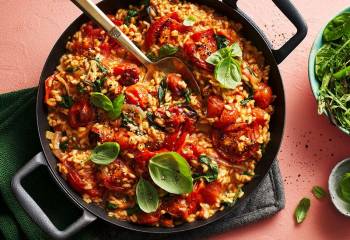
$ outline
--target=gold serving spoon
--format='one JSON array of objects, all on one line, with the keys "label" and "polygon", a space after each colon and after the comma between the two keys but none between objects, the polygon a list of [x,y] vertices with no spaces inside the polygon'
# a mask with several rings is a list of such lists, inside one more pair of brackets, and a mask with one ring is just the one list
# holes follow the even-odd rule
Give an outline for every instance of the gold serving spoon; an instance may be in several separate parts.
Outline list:
[{"label": "gold serving spoon", "polygon": [[136,57],[147,69],[145,80],[149,80],[152,79],[154,71],[161,71],[165,73],[179,73],[186,82],[191,90],[197,95],[201,96],[201,92],[197,82],[189,68],[179,58],[175,57],[167,57],[163,58],[156,62],[152,62],[126,35],[125,35],[91,0],[70,0],[92,19],[97,23],[113,38],[122,46]]}]

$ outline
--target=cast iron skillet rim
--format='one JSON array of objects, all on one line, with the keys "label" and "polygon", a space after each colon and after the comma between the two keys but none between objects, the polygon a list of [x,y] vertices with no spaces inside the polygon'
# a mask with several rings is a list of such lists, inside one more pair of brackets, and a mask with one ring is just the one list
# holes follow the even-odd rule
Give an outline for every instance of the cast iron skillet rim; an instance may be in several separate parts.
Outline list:
[{"label": "cast iron skillet rim", "polygon": [[[36,113],[37,115],[37,125],[40,141],[47,164],[51,174],[64,192],[71,200],[81,208],[102,219],[111,224],[131,230],[147,233],[173,233],[182,232],[202,227],[224,217],[236,209],[241,204],[249,200],[250,195],[257,190],[268,173],[273,161],[273,159],[263,175],[259,177],[259,181],[252,189],[249,194],[245,194],[233,207],[218,212],[207,220],[197,220],[192,223],[185,223],[173,228],[151,227],[135,224],[109,217],[105,214],[101,213],[101,211],[94,211],[94,208],[99,208],[106,211],[96,205],[86,203],[69,187],[67,188],[63,179],[56,169],[53,169],[50,164],[44,146],[47,140],[41,138],[41,132],[46,130],[39,123],[39,112],[41,112],[38,102],[42,100],[40,96],[42,92],[42,85],[45,79],[45,69],[47,69],[53,54],[53,49],[62,41],[61,37],[71,30],[77,23],[86,18],[85,14],[82,14],[77,18],[68,26],[55,43],[44,65],[40,78],[39,89],[37,95]],[[256,31],[259,36],[265,43],[266,47],[271,55],[269,59],[270,61],[269,65],[274,65],[279,79],[274,81],[280,81],[282,91],[277,94],[284,106],[280,106],[284,113],[280,113],[283,118],[282,128],[280,131],[281,139],[279,139],[274,156],[275,158],[280,148],[284,132],[285,122],[285,98],[283,82],[275,59],[271,50],[270,44],[266,40],[263,34],[250,19],[240,13],[240,12],[224,3],[220,2],[215,3],[207,5],[217,4],[217,6],[222,5],[228,7],[238,15],[245,19],[250,25],[251,29],[247,29],[247,31]],[[222,10],[218,9],[218,7],[210,6],[215,9],[215,11],[220,12],[224,15]],[[205,4],[201,0],[199,4]],[[98,3],[102,4],[103,2]]]}]

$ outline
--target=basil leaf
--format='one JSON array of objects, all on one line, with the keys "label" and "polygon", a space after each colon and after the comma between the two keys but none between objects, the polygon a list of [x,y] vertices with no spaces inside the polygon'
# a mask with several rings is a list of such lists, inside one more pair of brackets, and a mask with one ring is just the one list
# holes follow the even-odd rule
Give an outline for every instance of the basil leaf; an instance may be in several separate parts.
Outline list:
[{"label": "basil leaf", "polygon": [[253,96],[249,96],[249,97],[245,99],[240,101],[240,103],[243,107],[244,106],[248,103],[253,100]]},{"label": "basil leaf", "polygon": [[218,63],[215,68],[214,73],[215,77],[220,84],[222,88],[233,89],[237,87],[241,81],[240,63],[236,60],[232,58],[228,57]]},{"label": "basil leaf", "polygon": [[182,94],[184,97],[187,104],[190,104],[191,102],[190,94],[191,94],[190,90],[187,88],[183,90]]},{"label": "basil leaf", "polygon": [[341,199],[348,203],[350,203],[350,173],[345,173],[342,177],[339,183],[339,185],[338,194]]},{"label": "basil leaf", "polygon": [[189,16],[185,18],[183,22],[183,25],[186,26],[192,26],[194,25],[196,21],[195,17],[191,16]]},{"label": "basil leaf", "polygon": [[106,77],[102,77],[104,78],[97,78],[93,83],[93,87],[92,85],[94,92],[101,92],[101,91],[103,87],[104,82],[106,81]]},{"label": "basil leaf", "polygon": [[136,187],[136,194],[138,206],[139,206],[141,210],[147,213],[155,212],[157,209],[159,204],[159,200],[158,193],[154,186],[146,180],[141,177]]},{"label": "basil leaf", "polygon": [[167,84],[166,79],[163,79],[160,83],[160,85],[158,89],[158,100],[160,104],[164,103],[165,96],[167,89]]},{"label": "basil leaf", "polygon": [[215,35],[216,42],[217,44],[217,48],[219,49],[227,47],[230,42],[229,41],[224,35]]},{"label": "basil leaf", "polygon": [[62,101],[58,103],[58,105],[65,108],[69,108],[73,105],[73,101],[72,97],[71,97],[68,95],[63,95],[62,97]]},{"label": "basil leaf", "polygon": [[106,206],[108,208],[106,209],[113,210],[114,210],[118,208],[118,205],[114,204],[110,202],[108,202]]},{"label": "basil leaf", "polygon": [[242,58],[243,55],[242,50],[237,42],[235,43],[234,43],[229,47],[230,49],[230,54],[233,58],[234,57]]},{"label": "basil leaf", "polygon": [[159,59],[154,53],[150,52],[145,55],[150,59],[150,60],[154,62],[158,60]]},{"label": "basil leaf", "polygon": [[314,196],[318,199],[320,199],[324,198],[327,194],[326,192],[322,187],[318,186],[314,186],[312,189],[312,192]]},{"label": "basil leaf", "polygon": [[120,117],[122,110],[122,108],[124,104],[125,99],[125,95],[124,94],[120,94],[114,99],[112,103],[113,107],[113,108],[109,113],[108,111],[108,116],[113,120],[114,120]]},{"label": "basil leaf", "polygon": [[104,110],[108,112],[109,111],[113,110],[113,104],[109,98],[105,95],[102,93],[96,92],[92,92],[90,98],[91,103],[95,106]]},{"label": "basil leaf", "polygon": [[208,157],[205,155],[200,155],[199,157],[199,161],[204,164],[208,166],[208,169],[206,173],[202,174],[194,174],[195,179],[202,178],[204,178],[207,182],[211,182],[216,180],[218,177],[218,167],[217,163],[213,161]]},{"label": "basil leaf", "polygon": [[161,46],[159,50],[159,59],[164,57],[173,55],[178,51],[178,47],[169,45],[170,44],[166,44],[162,46]]},{"label": "basil leaf", "polygon": [[298,224],[303,222],[307,215],[307,213],[310,207],[310,199],[306,198],[303,198],[299,203],[295,211],[295,217],[296,221]]},{"label": "basil leaf", "polygon": [[128,10],[126,17],[124,19],[124,23],[125,25],[129,25],[132,17],[134,17],[138,15],[138,11],[133,9],[129,9],[131,10]]},{"label": "basil leaf", "polygon": [[229,52],[227,48],[224,48],[220,49],[209,56],[206,60],[206,62],[210,64],[215,65],[222,61],[225,58],[229,56]]},{"label": "basil leaf", "polygon": [[117,157],[119,153],[120,149],[120,147],[118,143],[114,142],[106,142],[102,144],[95,147],[95,148],[92,152],[92,154],[90,158],[92,162],[96,163],[94,164],[107,165],[113,162]]},{"label": "basil leaf", "polygon": [[155,184],[166,191],[170,193],[177,194],[181,194],[188,193],[192,192],[193,186],[193,181],[192,176],[191,169],[188,163],[182,156],[175,152],[164,152],[156,155],[150,159],[148,167],[149,169],[150,175]]}]

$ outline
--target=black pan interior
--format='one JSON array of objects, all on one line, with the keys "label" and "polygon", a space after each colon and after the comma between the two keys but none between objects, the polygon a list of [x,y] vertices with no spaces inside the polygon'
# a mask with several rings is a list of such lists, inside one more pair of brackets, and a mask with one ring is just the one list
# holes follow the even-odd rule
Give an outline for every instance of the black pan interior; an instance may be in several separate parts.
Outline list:
[{"label": "black pan interior", "polygon": [[[200,0],[195,2],[212,7],[233,20],[240,22],[243,26],[242,35],[253,42],[258,49],[263,52],[267,63],[271,67],[269,83],[277,97],[274,103],[275,107],[275,112],[272,116],[270,127],[271,136],[271,140],[267,147],[263,157],[256,167],[256,173],[258,177],[255,178],[243,188],[245,195],[232,207],[217,213],[212,217],[207,220],[197,221],[181,225],[174,228],[160,228],[137,225],[127,222],[108,217],[105,210],[93,204],[86,204],[79,195],[74,192],[60,175],[56,169],[56,160],[49,147],[47,139],[45,137],[45,133],[49,128],[47,121],[47,110],[43,103],[44,95],[44,80],[53,73],[58,63],[60,58],[65,52],[65,45],[69,37],[75,33],[83,23],[89,20],[86,16],[81,16],[70,25],[63,33],[54,46],[48,57],[41,74],[37,99],[37,122],[39,134],[43,150],[45,155],[52,175],[62,190],[77,204],[82,208],[86,209],[100,218],[112,224],[129,229],[138,231],[156,233],[169,233],[189,230],[200,227],[217,220],[229,213],[234,211],[239,205],[248,200],[250,194],[259,187],[259,185],[269,170],[278,152],[280,145],[283,133],[285,114],[285,103],[283,86],[281,77],[275,60],[267,42],[259,31],[249,20],[234,9],[223,3],[215,0]],[[122,8],[139,1],[126,1],[105,0],[98,5],[105,13],[115,13],[116,9]]]}]

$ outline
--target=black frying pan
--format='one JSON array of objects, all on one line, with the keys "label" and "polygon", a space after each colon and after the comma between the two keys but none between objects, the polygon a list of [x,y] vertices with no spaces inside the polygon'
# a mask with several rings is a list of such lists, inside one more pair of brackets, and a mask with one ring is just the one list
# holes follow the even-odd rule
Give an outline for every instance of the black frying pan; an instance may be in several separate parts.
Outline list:
[{"label": "black frying pan", "polygon": [[[75,33],[83,23],[89,20],[86,16],[81,16],[72,23],[64,32],[58,40],[52,50],[46,62],[41,74],[37,98],[36,113],[38,130],[43,152],[39,153],[21,169],[17,172],[12,181],[12,188],[19,202],[36,223],[48,234],[56,239],[63,239],[67,238],[98,218],[102,219],[112,224],[132,230],[143,232],[158,233],[172,233],[190,230],[206,225],[219,219],[231,212],[234,212],[237,207],[249,198],[250,194],[258,188],[261,182],[269,170],[278,152],[282,138],[285,118],[285,101],[283,85],[279,70],[277,65],[283,61],[287,56],[303,39],[306,35],[307,31],[307,26],[298,12],[288,0],[272,0],[276,5],[296,27],[297,33],[283,45],[280,49],[276,50],[271,49],[271,45],[253,22],[243,13],[238,9],[236,4],[237,0],[224,0],[220,2],[216,0],[200,0],[195,2],[209,6],[213,8],[217,11],[235,21],[242,23],[243,27],[242,35],[251,40],[256,47],[263,52],[267,64],[271,66],[269,84],[272,88],[274,93],[277,97],[274,103],[276,112],[272,115],[270,127],[271,135],[271,140],[267,147],[264,155],[255,170],[257,177],[243,187],[245,194],[234,206],[217,213],[212,217],[206,220],[196,221],[192,223],[187,223],[171,228],[153,227],[138,225],[128,222],[108,217],[105,210],[93,204],[87,204],[82,199],[66,182],[61,176],[56,167],[57,160],[50,150],[48,141],[45,137],[45,133],[49,128],[47,121],[47,111],[44,104],[44,80],[55,71],[56,66],[59,62],[59,58],[65,53],[65,46],[67,39]],[[59,230],[47,217],[40,207],[24,189],[21,184],[21,180],[36,168],[42,165],[47,166],[51,174],[59,186],[74,203],[82,209],[83,213],[80,218],[64,230]],[[113,13],[119,8],[124,8],[137,1],[124,1],[106,0],[98,4],[103,11],[109,13]]]}]

